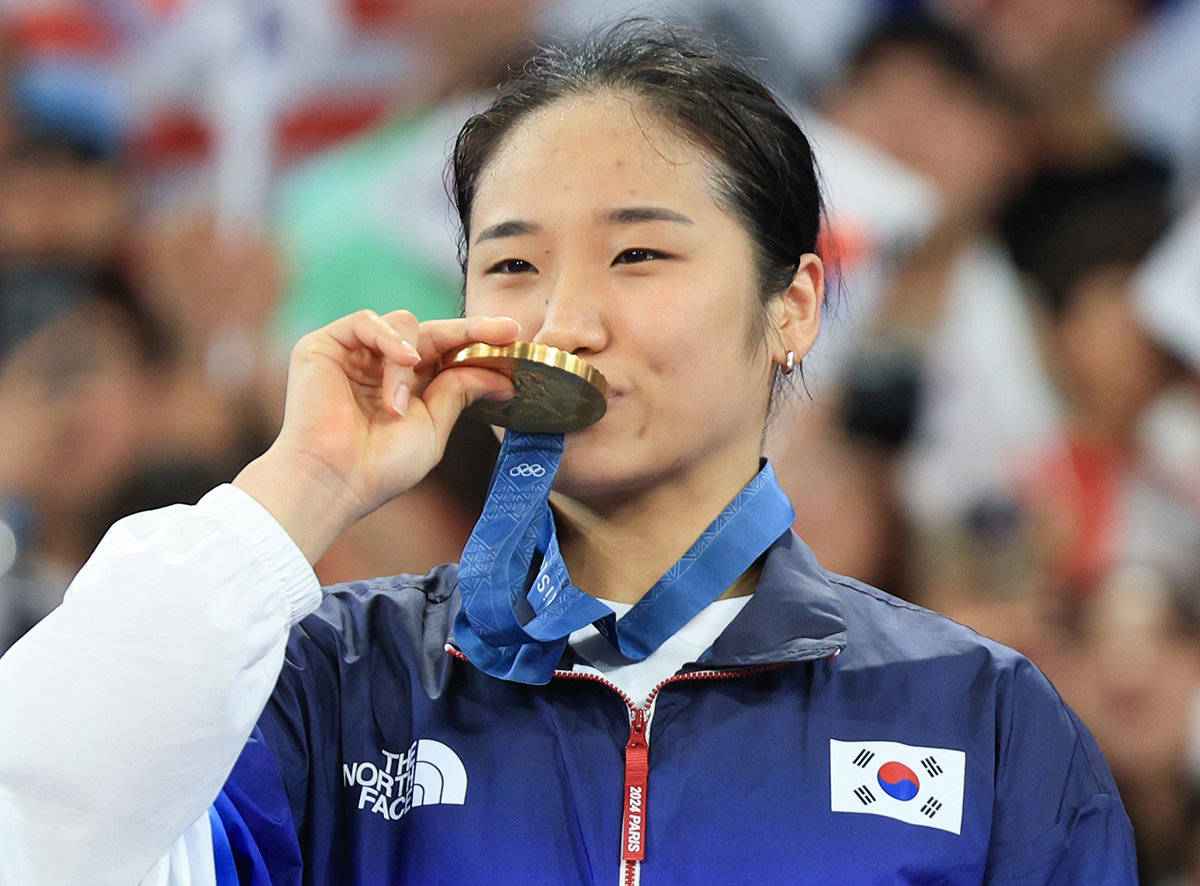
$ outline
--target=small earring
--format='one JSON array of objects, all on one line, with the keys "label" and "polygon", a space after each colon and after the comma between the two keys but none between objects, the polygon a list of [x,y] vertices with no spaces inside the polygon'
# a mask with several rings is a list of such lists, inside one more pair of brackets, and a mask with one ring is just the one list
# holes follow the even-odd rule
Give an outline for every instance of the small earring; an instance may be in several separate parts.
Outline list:
[{"label": "small earring", "polygon": [[786,355],[784,366],[782,371],[784,375],[790,375],[794,371],[796,363],[794,351],[789,350]]}]

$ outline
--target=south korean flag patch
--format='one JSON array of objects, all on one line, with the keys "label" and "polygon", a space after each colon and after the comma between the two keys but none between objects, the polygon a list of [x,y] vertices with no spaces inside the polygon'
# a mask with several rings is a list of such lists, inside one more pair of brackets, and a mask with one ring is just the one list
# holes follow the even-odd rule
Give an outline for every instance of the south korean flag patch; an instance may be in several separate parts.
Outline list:
[{"label": "south korean flag patch", "polygon": [[957,835],[961,832],[964,792],[966,755],[963,751],[941,748],[916,746],[887,741],[842,741],[830,739],[831,811],[879,815],[919,826],[940,829]]}]

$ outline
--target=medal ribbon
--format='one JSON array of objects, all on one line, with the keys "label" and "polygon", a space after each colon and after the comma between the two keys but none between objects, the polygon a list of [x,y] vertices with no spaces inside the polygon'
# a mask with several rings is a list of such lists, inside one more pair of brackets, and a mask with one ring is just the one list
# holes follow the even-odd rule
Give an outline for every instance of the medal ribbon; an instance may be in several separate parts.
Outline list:
[{"label": "medal ribbon", "polygon": [[572,633],[591,623],[630,660],[644,659],[717,597],[726,591],[794,522],[794,512],[767,462],[689,549],[619,622],[609,607],[574,586],[560,552],[553,517],[547,501],[563,453],[564,435],[507,431],[482,514],[465,547],[458,576],[462,605],[453,630],[460,649],[479,669],[498,678],[534,684],[548,683]]}]

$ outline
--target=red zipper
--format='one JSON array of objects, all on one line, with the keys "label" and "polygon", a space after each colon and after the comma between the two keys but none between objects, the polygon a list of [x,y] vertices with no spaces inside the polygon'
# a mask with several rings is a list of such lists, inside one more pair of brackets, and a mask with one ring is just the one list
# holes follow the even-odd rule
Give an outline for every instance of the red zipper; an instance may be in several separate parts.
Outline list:
[{"label": "red zipper", "polygon": [[629,696],[612,683],[598,675],[556,670],[553,677],[591,680],[607,686],[621,697],[629,710],[630,722],[630,734],[625,747],[624,770],[624,805],[621,852],[622,864],[621,886],[636,886],[640,881],[640,864],[645,858],[648,844],[647,813],[649,762],[649,731],[656,699],[663,688],[670,684],[690,680],[731,678],[759,673],[782,667],[782,662],[727,671],[706,670],[674,675],[656,685],[642,706],[636,705]]},{"label": "red zipper", "polygon": [[630,736],[625,748],[624,781],[624,811],[622,833],[622,862],[641,862],[645,856],[646,801],[648,784],[648,773],[647,710],[638,707],[632,713]]},{"label": "red zipper", "polygon": [[[622,832],[622,886],[636,886],[640,881],[640,864],[645,858],[647,846],[647,812],[649,761],[649,728],[656,699],[661,690],[669,684],[690,680],[731,678],[755,674],[782,667],[785,663],[774,663],[729,670],[701,670],[671,676],[656,685],[642,706],[636,705],[629,696],[614,684],[597,674],[558,670],[554,671],[553,677],[588,680],[602,684],[617,693],[628,707],[630,721],[630,734],[625,747],[624,764],[624,806]],[[446,651],[464,662],[470,661],[461,651],[447,644]]]}]

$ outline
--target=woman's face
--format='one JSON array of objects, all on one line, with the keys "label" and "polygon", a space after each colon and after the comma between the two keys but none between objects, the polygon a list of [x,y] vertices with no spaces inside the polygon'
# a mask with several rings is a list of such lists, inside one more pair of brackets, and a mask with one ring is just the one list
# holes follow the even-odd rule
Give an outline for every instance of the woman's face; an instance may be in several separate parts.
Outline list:
[{"label": "woman's face", "polygon": [[650,485],[736,477],[739,488],[756,469],[776,354],[754,322],[757,296],[752,243],[744,227],[716,203],[711,181],[712,163],[704,152],[669,132],[642,104],[621,95],[602,94],[562,100],[531,115],[509,134],[480,179],[472,212],[466,290],[467,313],[513,316],[522,324],[522,337],[576,353],[603,372],[611,387],[607,414],[597,425],[571,435],[556,488],[578,500],[642,492]]}]

